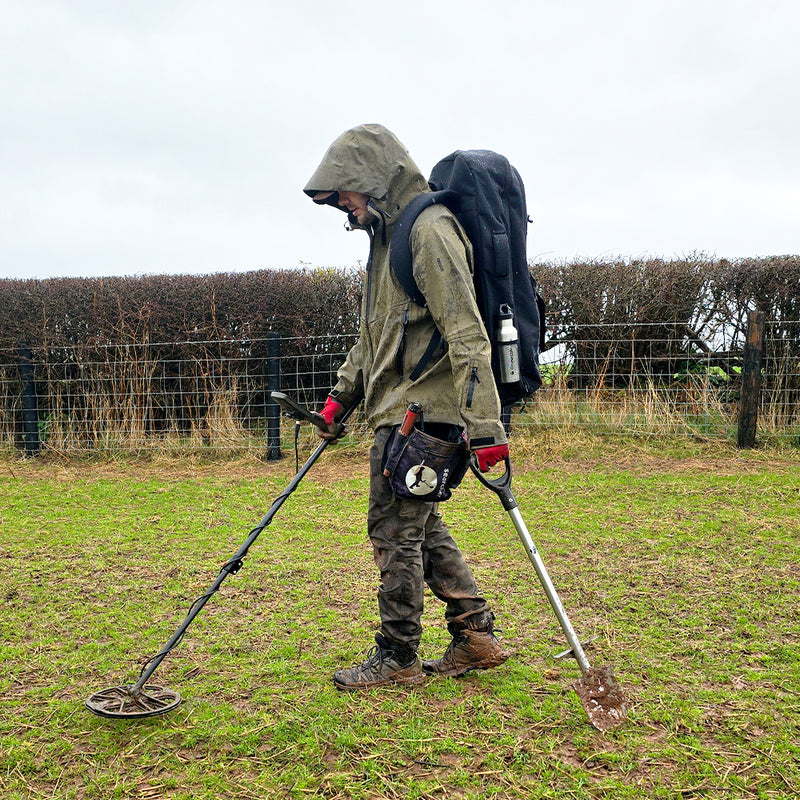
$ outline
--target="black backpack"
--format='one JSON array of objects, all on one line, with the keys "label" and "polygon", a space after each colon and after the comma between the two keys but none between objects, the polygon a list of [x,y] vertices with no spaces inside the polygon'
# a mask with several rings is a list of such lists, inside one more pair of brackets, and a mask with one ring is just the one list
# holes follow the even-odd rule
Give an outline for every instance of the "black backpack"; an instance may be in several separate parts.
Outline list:
[{"label": "black backpack", "polygon": [[[422,306],[428,305],[413,277],[412,260],[409,238],[414,222],[421,211],[435,203],[445,204],[457,217],[472,243],[475,260],[474,282],[478,306],[492,345],[492,368],[502,406],[507,407],[533,394],[542,385],[538,364],[540,351],[545,348],[544,302],[528,269],[526,247],[528,217],[523,183],[517,171],[504,156],[485,150],[455,151],[440,161],[432,171],[429,184],[433,191],[416,196],[401,213],[395,224],[390,247],[390,265],[398,280],[414,302]],[[418,377],[441,343],[441,334],[437,331],[418,365],[411,374],[412,381]],[[516,328],[517,344],[512,340]]]}]

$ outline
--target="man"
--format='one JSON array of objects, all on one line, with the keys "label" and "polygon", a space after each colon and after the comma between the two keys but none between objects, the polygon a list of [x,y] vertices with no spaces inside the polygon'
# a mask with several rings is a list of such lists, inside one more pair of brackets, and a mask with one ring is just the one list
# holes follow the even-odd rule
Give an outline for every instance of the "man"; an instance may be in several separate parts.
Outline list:
[{"label": "man", "polygon": [[[393,276],[389,261],[389,243],[398,215],[416,195],[430,190],[424,177],[396,136],[380,125],[365,125],[348,130],[333,143],[304,190],[316,203],[333,205],[347,213],[351,228],[364,229],[370,237],[359,337],[338,372],[338,381],[321,412],[333,433],[336,418],[346,408],[362,400],[368,424],[376,433],[370,456],[371,469],[368,529],[381,579],[378,598],[381,623],[375,646],[364,663],[335,672],[334,685],[343,690],[364,689],[392,683],[413,684],[423,681],[425,674],[457,675],[501,665],[508,656],[493,633],[493,615],[478,591],[474,578],[440,515],[437,504],[396,498],[382,470],[382,458],[393,427],[399,425],[411,401],[422,405],[426,426],[458,426],[464,430],[482,472],[508,457],[508,445],[500,417],[501,408],[490,365],[490,344],[476,304],[472,279],[472,247],[454,215],[439,203],[426,208],[415,221],[410,236],[414,276],[426,300],[427,308],[414,303]],[[445,615],[452,639],[443,657],[422,663],[417,655],[421,635],[424,583],[447,605]],[[409,375],[420,361],[437,327],[445,340],[414,381]]]}]

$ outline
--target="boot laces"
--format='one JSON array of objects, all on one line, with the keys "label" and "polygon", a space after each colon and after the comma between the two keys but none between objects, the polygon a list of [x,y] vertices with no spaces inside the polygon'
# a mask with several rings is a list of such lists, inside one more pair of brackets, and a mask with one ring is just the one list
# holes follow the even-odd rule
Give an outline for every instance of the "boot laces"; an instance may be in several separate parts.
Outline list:
[{"label": "boot laces", "polygon": [[364,668],[372,668],[377,670],[381,669],[385,662],[394,661],[396,666],[401,667],[405,667],[414,660],[414,656],[407,657],[403,659],[398,651],[389,648],[385,648],[378,644],[376,644],[368,651],[366,660],[363,665]]},{"label": "boot laces", "polygon": [[364,662],[364,666],[381,667],[385,659],[391,655],[391,651],[385,650],[380,646],[376,644],[368,651],[366,661]]}]

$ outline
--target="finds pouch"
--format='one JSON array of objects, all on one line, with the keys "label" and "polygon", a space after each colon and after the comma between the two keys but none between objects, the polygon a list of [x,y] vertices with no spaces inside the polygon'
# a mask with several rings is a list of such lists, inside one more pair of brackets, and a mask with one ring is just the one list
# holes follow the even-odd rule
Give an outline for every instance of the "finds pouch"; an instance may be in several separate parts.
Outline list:
[{"label": "finds pouch", "polygon": [[398,499],[411,499],[426,502],[442,502],[450,498],[453,490],[459,485],[467,470],[469,452],[463,437],[459,435],[457,441],[446,441],[413,427],[408,436],[404,436],[396,426],[387,443],[384,453],[384,474],[389,480],[393,492]]}]

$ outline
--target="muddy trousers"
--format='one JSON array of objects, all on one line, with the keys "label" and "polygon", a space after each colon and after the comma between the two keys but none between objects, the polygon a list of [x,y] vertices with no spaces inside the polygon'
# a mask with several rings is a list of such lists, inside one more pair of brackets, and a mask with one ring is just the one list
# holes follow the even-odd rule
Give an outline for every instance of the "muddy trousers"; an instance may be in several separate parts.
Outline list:
[{"label": "muddy trousers", "polygon": [[459,628],[483,629],[492,618],[485,599],[478,596],[475,580],[460,551],[439,514],[438,504],[394,498],[387,478],[382,474],[381,459],[391,428],[379,428],[370,453],[370,489],[368,519],[368,530],[381,580],[378,596],[381,625],[380,637],[399,649],[416,651],[421,639],[424,586],[428,585],[435,596],[446,603],[445,617],[451,633],[455,634]]}]

